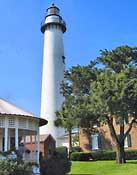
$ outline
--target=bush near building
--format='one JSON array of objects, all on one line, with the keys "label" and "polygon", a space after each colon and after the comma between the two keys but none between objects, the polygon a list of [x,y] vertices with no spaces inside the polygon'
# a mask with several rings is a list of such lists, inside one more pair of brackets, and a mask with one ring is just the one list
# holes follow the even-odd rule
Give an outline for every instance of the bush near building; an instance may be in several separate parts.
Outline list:
[{"label": "bush near building", "polygon": [[[107,150],[109,151],[94,151],[86,153],[84,152],[75,152],[71,153],[71,160],[74,161],[81,161],[96,160],[115,160],[116,154],[116,152],[111,150]],[[137,150],[128,150],[126,151],[125,152],[125,156],[126,160],[136,160],[137,158]]]},{"label": "bush near building", "polygon": [[71,163],[68,158],[67,151],[65,148],[66,147],[61,147],[63,148],[57,148],[58,152],[54,152],[54,154],[49,154],[45,155],[45,158],[40,161],[40,175],[66,175],[66,173],[70,172],[71,164]]},{"label": "bush near building", "polygon": [[56,152],[65,157],[68,157],[68,148],[64,146],[61,146],[56,148]]}]

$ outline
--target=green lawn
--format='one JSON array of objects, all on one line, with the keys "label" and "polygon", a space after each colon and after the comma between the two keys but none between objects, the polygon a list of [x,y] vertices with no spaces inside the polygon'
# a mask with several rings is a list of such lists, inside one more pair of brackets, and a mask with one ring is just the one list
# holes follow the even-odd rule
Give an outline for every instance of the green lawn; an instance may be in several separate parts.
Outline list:
[{"label": "green lawn", "polygon": [[137,175],[137,160],[133,160],[131,161],[127,161],[127,163],[123,165],[118,165],[114,162],[116,161],[95,161],[85,162],[79,161],[72,162],[71,172],[68,174],[78,175],[82,174],[84,175],[88,174],[89,175]]}]

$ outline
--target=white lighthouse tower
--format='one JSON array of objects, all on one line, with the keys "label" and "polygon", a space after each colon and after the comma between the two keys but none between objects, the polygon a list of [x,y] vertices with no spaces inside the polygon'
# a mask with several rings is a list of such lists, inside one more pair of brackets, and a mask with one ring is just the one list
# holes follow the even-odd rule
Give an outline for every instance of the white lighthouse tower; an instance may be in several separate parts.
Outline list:
[{"label": "white lighthouse tower", "polygon": [[44,41],[43,62],[43,71],[42,84],[41,105],[41,117],[46,119],[47,121],[48,119],[48,125],[47,123],[46,127],[41,127],[40,134],[51,134],[56,140],[57,147],[58,146],[60,146],[58,138],[64,134],[64,130],[60,128],[55,127],[54,122],[56,118],[56,116],[55,112],[60,109],[61,106],[63,101],[63,97],[61,93],[60,92],[60,85],[61,83],[64,78],[64,59],[65,59],[64,55],[63,38],[63,34],[66,30],[66,26],[65,23],[60,15],[60,9],[53,4],[47,9],[46,15],[41,27],[41,31],[44,35]]}]

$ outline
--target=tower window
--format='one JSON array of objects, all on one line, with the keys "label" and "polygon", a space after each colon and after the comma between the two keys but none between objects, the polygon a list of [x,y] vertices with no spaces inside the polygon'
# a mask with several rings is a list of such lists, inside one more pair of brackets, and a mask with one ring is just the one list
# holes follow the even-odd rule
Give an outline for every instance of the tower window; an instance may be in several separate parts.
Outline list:
[{"label": "tower window", "polygon": [[62,56],[62,60],[65,65],[65,56]]}]

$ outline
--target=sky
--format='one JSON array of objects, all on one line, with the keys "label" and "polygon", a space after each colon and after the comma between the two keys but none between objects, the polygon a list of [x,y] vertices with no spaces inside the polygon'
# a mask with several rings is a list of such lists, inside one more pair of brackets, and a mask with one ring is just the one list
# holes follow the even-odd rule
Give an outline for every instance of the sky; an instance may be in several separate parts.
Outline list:
[{"label": "sky", "polygon": [[137,46],[137,15],[136,10],[137,4],[137,0],[63,0],[0,0],[0,60],[1,64],[0,73],[0,97],[38,116],[40,115],[41,84],[42,76],[43,50],[43,35],[40,31],[40,24],[44,17],[47,8],[53,3],[59,7],[63,18],[67,24],[67,30],[63,37],[64,37],[64,45],[66,61],[66,69],[74,65],[80,64],[81,65],[86,65],[100,54],[100,50],[105,49],[112,49],[118,46],[122,45]]}]

